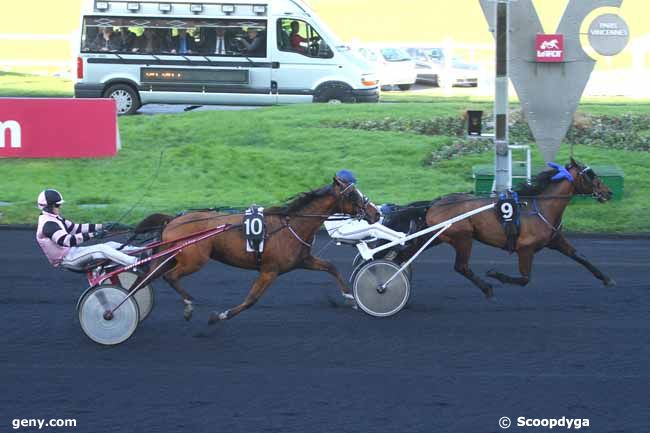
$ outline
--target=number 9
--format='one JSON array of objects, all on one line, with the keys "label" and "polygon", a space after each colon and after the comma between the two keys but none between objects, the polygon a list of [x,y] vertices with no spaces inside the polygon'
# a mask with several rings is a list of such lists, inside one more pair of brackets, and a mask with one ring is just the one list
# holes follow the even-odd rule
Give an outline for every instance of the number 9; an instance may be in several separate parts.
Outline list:
[{"label": "number 9", "polygon": [[507,202],[506,202],[501,205],[500,209],[504,219],[510,219],[512,218],[514,213],[514,209],[511,203]]},{"label": "number 9", "polygon": [[503,216],[503,218],[508,220],[511,219],[515,211],[514,209],[510,203],[506,202],[501,204],[501,213]]}]

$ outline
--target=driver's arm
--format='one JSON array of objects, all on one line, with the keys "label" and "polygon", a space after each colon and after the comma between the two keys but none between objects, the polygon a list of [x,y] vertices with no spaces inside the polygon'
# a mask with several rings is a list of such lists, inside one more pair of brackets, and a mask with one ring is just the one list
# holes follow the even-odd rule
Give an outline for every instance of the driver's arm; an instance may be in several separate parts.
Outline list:
[{"label": "driver's arm", "polygon": [[47,237],[60,246],[69,247],[74,247],[93,237],[95,233],[69,233],[53,221],[49,221],[43,225],[43,235]]},{"label": "driver's arm", "polygon": [[69,220],[63,219],[64,223],[69,232],[77,234],[82,233],[93,233],[102,229],[102,224],[76,224]]}]

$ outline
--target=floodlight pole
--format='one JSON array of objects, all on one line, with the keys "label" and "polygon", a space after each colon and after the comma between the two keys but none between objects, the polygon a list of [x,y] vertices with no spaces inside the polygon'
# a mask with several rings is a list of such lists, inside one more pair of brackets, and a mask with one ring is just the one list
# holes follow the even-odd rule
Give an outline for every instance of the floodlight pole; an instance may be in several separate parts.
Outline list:
[{"label": "floodlight pole", "polygon": [[495,191],[500,192],[510,189],[511,177],[509,160],[508,137],[508,88],[509,84],[508,65],[509,19],[509,7],[510,0],[496,0],[496,24],[495,28],[496,56],[495,100],[494,104],[495,126]]}]

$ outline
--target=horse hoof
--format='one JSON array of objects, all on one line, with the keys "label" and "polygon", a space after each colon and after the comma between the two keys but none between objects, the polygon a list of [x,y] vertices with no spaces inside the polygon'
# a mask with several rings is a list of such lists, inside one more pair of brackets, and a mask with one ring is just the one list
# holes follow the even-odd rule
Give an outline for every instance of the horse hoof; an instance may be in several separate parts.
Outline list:
[{"label": "horse hoof", "polygon": [[617,284],[615,280],[611,278],[609,278],[604,281],[604,285],[607,287],[615,287]]},{"label": "horse hoof", "polygon": [[498,272],[496,270],[492,269],[491,269],[486,272],[486,276],[492,278],[497,278]]},{"label": "horse hoof", "polygon": [[219,316],[219,314],[215,312],[213,312],[209,315],[208,324],[209,325],[213,325],[219,322],[220,321]]},{"label": "horse hoof", "polygon": [[357,304],[355,299],[354,298],[354,297],[351,298],[345,297],[344,302],[344,306],[349,307],[353,307],[351,308],[355,309],[357,308]]},{"label": "horse hoof", "polygon": [[494,291],[492,286],[488,286],[483,291],[484,294],[487,300],[492,300],[494,296]]},{"label": "horse hoof", "polygon": [[190,306],[186,306],[186,307],[184,310],[184,318],[186,321],[190,321],[192,317],[193,313],[193,308]]},{"label": "horse hoof", "polygon": [[345,300],[353,300],[355,299],[353,295],[349,293],[342,293],[342,297],[343,296]]}]

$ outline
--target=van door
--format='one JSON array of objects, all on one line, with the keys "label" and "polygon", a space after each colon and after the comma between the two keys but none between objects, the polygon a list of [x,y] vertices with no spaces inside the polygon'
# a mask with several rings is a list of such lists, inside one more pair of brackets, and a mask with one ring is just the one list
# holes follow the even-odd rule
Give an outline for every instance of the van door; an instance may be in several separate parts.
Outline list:
[{"label": "van door", "polygon": [[338,74],[338,67],[334,57],[334,53],[326,41],[321,37],[314,27],[304,20],[292,18],[279,18],[276,23],[274,58],[278,62],[279,68],[272,70],[272,78],[278,88],[278,103],[289,103],[312,102],[315,88],[320,83],[326,81],[331,78],[335,79]]}]

